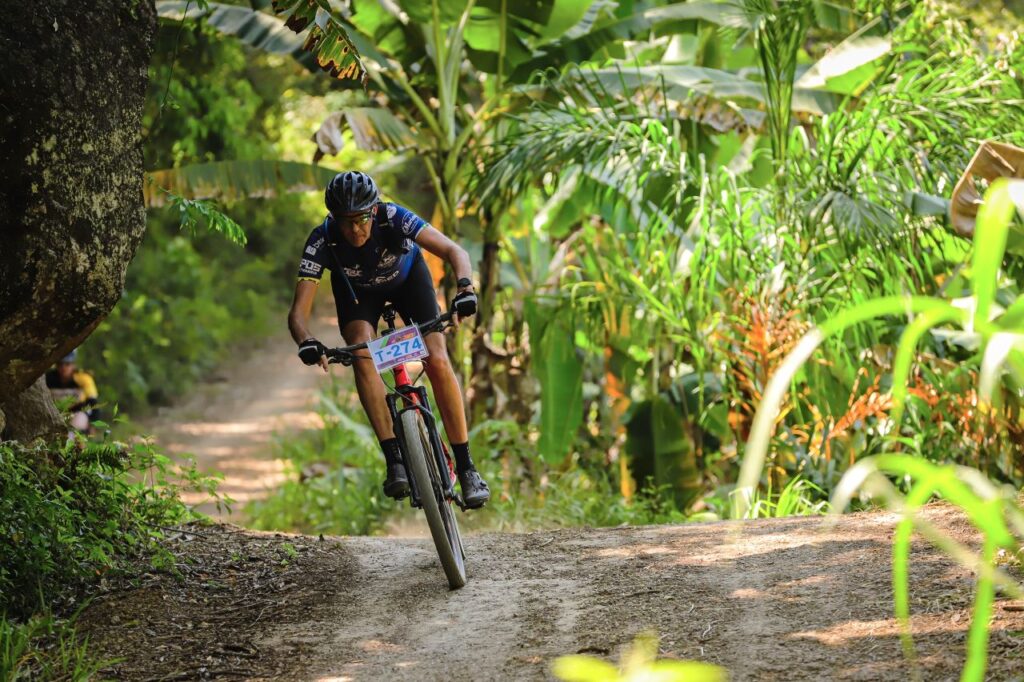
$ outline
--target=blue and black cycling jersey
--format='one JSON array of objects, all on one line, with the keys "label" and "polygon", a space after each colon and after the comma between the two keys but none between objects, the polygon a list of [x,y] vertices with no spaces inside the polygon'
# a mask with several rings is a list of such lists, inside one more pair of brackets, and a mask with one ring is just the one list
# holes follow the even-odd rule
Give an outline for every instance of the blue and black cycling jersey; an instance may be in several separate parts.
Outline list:
[{"label": "blue and black cycling jersey", "polygon": [[401,285],[408,276],[420,252],[415,240],[419,233],[428,223],[410,210],[397,204],[382,202],[375,215],[370,237],[364,245],[357,248],[347,242],[332,217],[328,216],[322,224],[313,229],[304,247],[304,253],[299,265],[298,276],[300,280],[320,281],[325,267],[335,273],[340,268],[354,289],[373,291],[388,291]]}]

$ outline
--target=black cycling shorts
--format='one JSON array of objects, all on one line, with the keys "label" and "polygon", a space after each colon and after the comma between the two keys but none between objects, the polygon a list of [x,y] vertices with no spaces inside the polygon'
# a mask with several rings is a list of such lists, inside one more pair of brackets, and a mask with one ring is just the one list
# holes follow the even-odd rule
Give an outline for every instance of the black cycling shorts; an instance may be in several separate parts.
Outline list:
[{"label": "black cycling shorts", "polygon": [[405,324],[420,323],[431,320],[440,315],[432,277],[426,263],[421,254],[416,257],[405,280],[395,288],[385,291],[378,291],[355,288],[355,293],[359,303],[353,303],[351,296],[341,277],[334,277],[332,272],[332,290],[335,298],[340,331],[344,329],[347,323],[356,320],[365,320],[376,331],[385,303],[393,303]]}]

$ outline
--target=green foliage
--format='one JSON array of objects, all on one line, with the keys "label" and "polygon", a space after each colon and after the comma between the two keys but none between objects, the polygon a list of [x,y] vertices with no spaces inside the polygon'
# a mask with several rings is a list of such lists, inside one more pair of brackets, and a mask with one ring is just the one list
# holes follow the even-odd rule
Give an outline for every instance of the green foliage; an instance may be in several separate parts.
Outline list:
[{"label": "green foliage", "polygon": [[77,682],[91,679],[101,670],[116,662],[95,659],[88,651],[88,641],[79,638],[70,622],[58,619],[50,614],[37,614],[24,623],[19,623],[0,614],[0,681],[13,682],[20,680],[70,680]]},{"label": "green foliage", "polygon": [[318,410],[325,427],[308,433],[280,436],[275,443],[276,456],[285,461],[288,480],[265,500],[252,503],[246,510],[250,525],[259,529],[293,530],[303,532],[360,535],[369,534],[382,527],[385,517],[395,503],[384,496],[381,485],[386,475],[384,461],[372,431],[361,408],[345,409],[338,403],[339,384],[333,383],[320,392]]},{"label": "green foliage", "polygon": [[[910,626],[910,564],[912,535],[916,531],[922,533],[928,540],[978,574],[971,626],[967,637],[967,656],[961,680],[983,681],[987,664],[988,625],[991,616],[997,581],[1001,589],[1017,598],[1024,598],[1024,587],[993,567],[997,550],[1019,553],[1024,532],[1024,513],[1017,504],[1016,491],[1009,487],[997,488],[975,470],[951,465],[937,466],[914,456],[885,454],[864,460],[848,471],[834,495],[836,509],[844,509],[858,488],[877,495],[893,508],[899,510],[903,517],[897,526],[893,546],[893,580],[895,612],[900,624],[904,654],[913,665],[914,679],[920,679]],[[977,556],[940,532],[918,516],[922,506],[934,496],[939,496],[962,510],[983,539],[981,557]],[[905,495],[901,495],[886,477],[893,476],[909,489]]]},{"label": "green foliage", "polygon": [[[811,17],[811,4],[809,0],[743,0],[743,7],[751,18],[754,31],[754,39],[758,53],[767,101],[767,119],[774,161],[777,167],[784,165],[787,153],[794,81],[799,52],[804,41]],[[778,187],[781,192],[785,186],[785,180],[777,176]]]},{"label": "green foliage", "polygon": [[[979,214],[968,282],[971,288],[970,304],[961,308],[936,297],[891,297],[873,300],[844,311],[804,337],[772,377],[756,414],[741,473],[736,500],[739,516],[748,513],[768,448],[775,412],[797,371],[826,337],[876,317],[907,311],[918,316],[902,332],[893,369],[893,426],[890,448],[902,447],[903,409],[909,389],[910,358],[924,334],[933,327],[950,322],[972,330],[980,347],[973,361],[981,364],[978,410],[985,414],[993,409],[994,386],[1002,379],[1017,391],[1024,383],[1024,328],[1015,314],[998,314],[995,309],[1009,230],[1018,206],[1024,214],[1024,181],[1000,179],[991,185]],[[881,487],[882,498],[904,514],[895,536],[893,572],[896,612],[902,626],[904,649],[909,660],[915,661],[909,626],[909,566],[911,533],[928,525],[914,514],[936,493],[962,509],[984,538],[981,559],[933,530],[926,534],[932,542],[979,573],[972,625],[967,640],[967,657],[962,680],[982,680],[987,662],[988,623],[994,597],[993,561],[997,549],[1018,550],[1024,531],[1024,515],[1017,504],[1015,490],[999,490],[979,471],[959,466],[937,466],[914,456],[887,453],[864,459],[848,471],[835,491],[833,504],[838,511],[845,508],[857,489],[869,482]],[[879,472],[899,477],[909,489],[904,498],[884,477],[873,476]],[[1022,588],[1001,575],[1003,586],[1019,595],[1024,595]],[[1024,296],[1017,287],[1013,287],[1011,311]]]},{"label": "green foliage", "polygon": [[[149,87],[143,118],[144,164],[147,169],[165,168],[223,157],[235,159],[260,158],[268,140],[276,137],[273,131],[263,131],[264,115],[267,105],[251,79],[239,77],[247,66],[245,54],[240,47],[217,40],[202,29],[178,31],[176,27],[160,27],[154,61],[150,67]],[[260,131],[260,135],[245,134],[252,131]]]},{"label": "green foliage", "polygon": [[246,44],[263,51],[291,56],[310,70],[318,69],[317,62],[311,53],[304,50],[302,39],[276,18],[252,8],[221,3],[193,2],[186,0],[159,0],[155,3],[160,19],[177,22],[204,18],[208,25],[226,34],[233,35]]},{"label": "green foliage", "polygon": [[[167,480],[171,472],[170,459],[156,453],[145,441],[130,445],[114,442],[92,443],[73,441],[60,447],[36,446],[28,449],[14,442],[0,443],[0,589],[0,612],[12,618],[26,618],[44,605],[52,608],[74,598],[77,591],[110,572],[125,569],[132,561],[159,552],[156,542],[161,536],[160,527],[189,518],[189,512],[177,497],[178,487]],[[190,472],[185,479],[211,490],[207,481]]]},{"label": "green foliage", "polygon": [[[753,32],[718,34],[715,42],[685,26],[669,50],[650,44],[619,62],[540,79],[542,97],[507,122],[509,133],[495,145],[475,185],[483,205],[508,205],[557,242],[551,250],[570,266],[547,278],[545,295],[573,308],[584,373],[559,377],[606,389],[605,404],[643,403],[688,373],[720,383],[728,403],[708,401],[701,386],[685,446],[674,449],[685,469],[694,455],[705,490],[729,490],[755,408],[781,361],[810,326],[826,324],[843,310],[889,294],[964,296],[966,242],[945,230],[940,212],[907,211],[907,197],[947,195],[979,141],[993,137],[1021,143],[1023,90],[1019,74],[1020,40],[1004,36],[993,48],[980,42],[964,10],[944,2],[910,3],[894,15],[872,16],[882,5],[840,11],[832,2],[745,2]],[[918,432],[901,434],[929,459],[979,463],[1004,480],[1021,481],[1019,434],[1020,394],[1014,384],[997,391],[995,423],[1017,429],[1002,439],[991,438],[977,419],[965,434],[972,399],[967,379],[980,357],[957,373],[948,368],[972,356],[970,335],[942,329],[931,335],[924,319],[912,328],[922,352],[897,352],[900,329],[887,320],[840,330],[822,340],[829,360],[801,365],[779,389],[788,396],[779,415],[772,415],[772,457],[764,483],[778,491],[800,477],[828,494],[851,463],[883,446],[890,410],[902,410],[901,378],[912,374],[910,413]],[[531,336],[531,362],[543,371],[547,358]],[[1017,290],[1001,279],[1001,305],[1013,304]],[[702,452],[702,440],[709,432],[722,441],[715,451]],[[734,50],[727,70],[712,46]],[[524,195],[539,196],[544,210],[531,213]],[[887,310],[902,312],[903,303],[890,299]],[[808,487],[809,510],[821,499]],[[771,147],[778,174],[766,162]],[[829,48],[859,28],[849,42]],[[1015,344],[1004,336],[999,350]],[[521,255],[507,257],[518,269]],[[925,316],[946,315],[936,307]]]},{"label": "green foliage", "polygon": [[681,410],[667,395],[659,394],[649,400],[633,403],[627,425],[627,437],[626,446],[632,475],[638,482],[653,481],[655,487],[668,489],[678,509],[686,510],[701,491],[701,476],[696,463],[696,446],[692,438],[685,410]]},{"label": "green foliage", "polygon": [[[384,460],[362,409],[349,400],[347,405],[338,398],[345,384],[336,383],[320,392],[318,412],[324,422],[324,428],[303,434],[277,437],[276,448],[279,457],[285,460],[288,480],[266,499],[251,504],[246,510],[249,525],[260,529],[339,534],[371,534],[383,528],[390,518],[403,514],[405,507],[383,497],[381,486],[385,476]],[[496,493],[485,508],[459,520],[474,529],[527,530],[538,528],[566,526],[608,526],[686,521],[686,517],[652,491],[644,491],[629,503],[617,494],[618,481],[610,477],[605,467],[591,467],[584,461],[566,464],[564,470],[545,474],[542,481],[533,480],[529,468],[535,466],[535,449],[527,443],[528,432],[512,422],[485,421],[475,426],[470,434],[475,463]]]},{"label": "green foliage", "polygon": [[[482,511],[475,512],[465,522],[466,527],[475,530],[496,530],[522,532],[544,528],[575,527],[611,527],[625,525],[643,525],[685,522],[690,519],[669,502],[664,490],[644,489],[630,500],[625,500],[619,492],[619,481],[605,470],[575,464],[566,470],[547,473],[539,484],[533,485],[523,479],[511,479],[496,466],[478,466],[493,490],[501,490],[500,495],[495,496]],[[709,520],[708,515],[701,515],[698,520]]]},{"label": "green foliage", "polygon": [[538,444],[539,453],[548,463],[555,464],[564,459],[576,435],[576,431],[582,420],[582,392],[581,387],[583,368],[575,343],[571,314],[567,315],[557,307],[546,306],[540,301],[528,305],[526,317],[530,325],[532,342],[537,351],[534,357],[534,369],[539,378],[541,386],[541,438]]},{"label": "green foliage", "polygon": [[225,246],[221,240],[209,237],[188,238],[154,225],[128,271],[125,291],[119,303],[82,348],[80,364],[94,373],[103,401],[134,413],[154,404],[164,404],[184,391],[232,352],[232,345],[247,337],[263,334],[270,328],[275,301],[281,306],[291,277],[275,270],[275,261],[247,256],[233,246]]},{"label": "green foliage", "polygon": [[189,199],[169,193],[170,202],[172,207],[178,210],[182,229],[187,231],[192,237],[196,237],[198,224],[203,221],[209,230],[222,235],[232,242],[241,246],[246,244],[247,238],[242,228],[230,218],[216,208],[211,202],[199,200]]},{"label": "green foliage", "polygon": [[[982,378],[982,409],[989,409],[995,379],[1005,363],[1010,372],[1009,381],[1014,388],[1024,385],[1024,352],[1018,346],[1022,332],[1019,321],[1012,314],[1005,319],[989,314],[994,303],[1009,230],[1014,211],[1013,190],[1020,194],[1021,181],[997,181],[986,195],[986,204],[980,210],[969,280],[974,285],[969,307],[962,307],[940,298],[893,296],[871,300],[843,311],[806,335],[784,361],[767,386],[752,429],[739,483],[738,508],[742,517],[749,502],[743,497],[753,491],[762,468],[774,425],[772,410],[779,405],[790,388],[790,383],[814,350],[826,339],[846,329],[879,317],[907,313],[919,316],[901,333],[893,368],[893,421],[899,426],[907,394],[911,358],[926,330],[944,323],[952,322],[971,329],[980,336],[982,350],[978,358],[986,357],[988,345],[997,338],[1011,341],[996,347],[1003,349],[994,362],[985,363]],[[1014,301],[1024,296],[1016,287],[1011,287]]]},{"label": "green foliage", "polygon": [[831,509],[826,492],[820,487],[803,478],[795,477],[789,481],[778,495],[773,495],[770,487],[763,496],[757,490],[746,518],[782,518],[796,516],[823,515]]},{"label": "green foliage", "polygon": [[493,529],[520,532],[540,528],[586,526],[605,527],[627,524],[636,525],[683,522],[688,518],[673,503],[664,489],[644,487],[629,501],[619,494],[621,481],[605,461],[606,454],[598,445],[591,450],[578,440],[574,445],[575,454],[564,459],[557,468],[546,467],[537,458],[534,428],[507,421],[487,420],[473,426],[470,441],[476,465],[492,488],[492,498],[485,508],[470,515],[460,522],[473,530]]}]

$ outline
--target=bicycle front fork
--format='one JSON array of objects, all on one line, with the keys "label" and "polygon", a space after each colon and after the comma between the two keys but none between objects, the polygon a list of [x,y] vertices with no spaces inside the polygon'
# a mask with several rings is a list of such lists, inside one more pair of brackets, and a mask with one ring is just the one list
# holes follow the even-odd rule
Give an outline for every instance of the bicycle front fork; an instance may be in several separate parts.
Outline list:
[{"label": "bicycle front fork", "polygon": [[[454,501],[463,511],[467,509],[463,500],[453,486],[456,476],[453,460],[441,438],[436,419],[429,408],[428,395],[425,387],[420,386],[398,385],[396,393],[387,395],[386,400],[399,443],[405,457],[405,436],[402,432],[401,414],[408,410],[418,410],[426,425],[431,447],[431,454],[435,459],[439,472],[446,472],[444,483],[444,499]],[[407,469],[410,481],[412,507],[421,507],[419,486]]]}]

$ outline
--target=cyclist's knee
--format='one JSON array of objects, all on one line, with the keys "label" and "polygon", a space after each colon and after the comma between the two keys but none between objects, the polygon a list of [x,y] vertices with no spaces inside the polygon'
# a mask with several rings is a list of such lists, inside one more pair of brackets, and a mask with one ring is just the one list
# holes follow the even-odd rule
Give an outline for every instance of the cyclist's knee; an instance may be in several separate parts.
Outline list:
[{"label": "cyclist's knee", "polygon": [[445,350],[440,352],[432,352],[428,358],[424,358],[425,368],[429,377],[452,374],[453,370],[450,358]]},{"label": "cyclist's knee", "polygon": [[444,335],[439,333],[430,333],[424,337],[424,341],[430,354],[429,359],[442,358],[448,362],[448,356],[446,340]]},{"label": "cyclist's knee", "polygon": [[347,345],[351,345],[368,342],[373,339],[373,328],[370,323],[363,320],[353,320],[345,324],[341,331]]},{"label": "cyclist's knee", "polygon": [[451,362],[443,336],[439,334],[432,334],[425,339],[425,341],[430,355],[424,359],[424,363],[428,372],[443,371],[451,368]]}]

